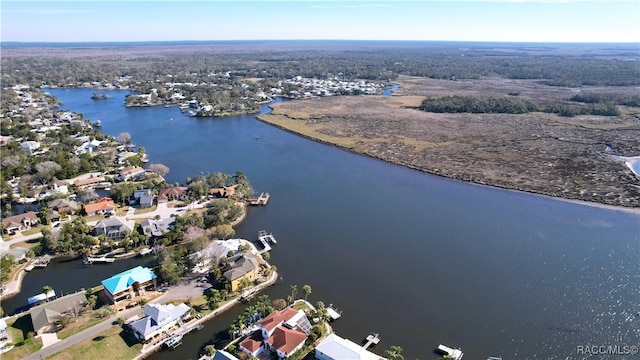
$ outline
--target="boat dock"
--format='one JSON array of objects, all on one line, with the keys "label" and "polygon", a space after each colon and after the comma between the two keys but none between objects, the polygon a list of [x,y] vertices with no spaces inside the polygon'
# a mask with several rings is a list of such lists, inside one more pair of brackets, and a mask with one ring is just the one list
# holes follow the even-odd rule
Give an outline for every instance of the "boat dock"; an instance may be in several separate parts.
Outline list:
[{"label": "boat dock", "polygon": [[252,205],[267,205],[268,200],[269,202],[270,194],[268,193],[262,193],[256,198],[249,199],[249,204]]},{"label": "boat dock", "polygon": [[115,258],[99,257],[87,257],[84,262],[87,265],[91,265],[94,263],[113,263],[115,260]]},{"label": "boat dock", "polygon": [[174,348],[178,346],[182,343],[183,336],[193,331],[202,329],[205,326],[201,324],[197,324],[187,327],[181,327],[177,330],[171,334],[171,336],[163,343],[169,348]]},{"label": "boat dock", "polygon": [[446,355],[450,357],[455,360],[461,360],[463,356],[463,352],[459,349],[454,349],[449,347],[442,344],[439,344],[437,348],[437,352],[441,354]]},{"label": "boat dock", "polygon": [[366,344],[362,347],[365,349],[366,349],[372,345],[377,345],[380,341],[379,334],[375,333],[372,333],[366,337]]},{"label": "boat dock", "polygon": [[270,247],[269,243],[276,244],[277,242],[275,238],[272,233],[268,233],[264,230],[260,230],[258,234],[258,239],[261,244],[262,244],[263,248],[263,249],[259,251],[259,254],[262,254],[271,250],[271,245]]},{"label": "boat dock", "polygon": [[341,317],[341,313],[336,310],[332,307],[331,306],[326,308],[327,312],[327,314],[332,321],[339,319]]},{"label": "boat dock", "polygon": [[25,271],[29,272],[33,270],[35,268],[46,268],[50,261],[50,257],[48,256],[45,256],[41,257],[35,258],[33,262],[24,269]]}]

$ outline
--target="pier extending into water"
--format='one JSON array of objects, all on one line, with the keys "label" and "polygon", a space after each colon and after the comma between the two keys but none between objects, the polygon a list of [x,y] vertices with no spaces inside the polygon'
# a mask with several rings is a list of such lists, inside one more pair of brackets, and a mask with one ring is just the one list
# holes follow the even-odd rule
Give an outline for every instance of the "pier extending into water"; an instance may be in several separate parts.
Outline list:
[{"label": "pier extending into water", "polygon": [[258,239],[261,244],[262,244],[263,248],[263,249],[258,252],[262,254],[271,250],[271,247],[269,243],[274,244],[278,243],[272,233],[267,233],[267,231],[265,230],[260,230],[258,234]]},{"label": "pier extending into water", "polygon": [[113,263],[115,260],[115,258],[99,257],[87,257],[84,262],[87,265],[91,265],[94,263]]},{"label": "pier extending into water", "polygon": [[252,205],[267,205],[268,202],[270,198],[270,194],[268,193],[262,193],[256,198],[249,199],[249,204]]},{"label": "pier extending into water", "polygon": [[369,334],[366,338],[367,341],[363,348],[366,349],[372,345],[377,345],[380,341],[379,334],[375,333]]}]

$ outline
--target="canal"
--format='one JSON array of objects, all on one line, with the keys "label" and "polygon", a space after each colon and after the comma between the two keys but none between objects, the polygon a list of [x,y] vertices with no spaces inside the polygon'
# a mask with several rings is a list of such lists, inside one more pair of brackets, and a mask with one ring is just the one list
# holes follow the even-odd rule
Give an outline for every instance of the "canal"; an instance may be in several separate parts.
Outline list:
[{"label": "canal", "polygon": [[[269,206],[250,209],[247,219],[237,229],[237,236],[253,240],[261,228],[273,232],[279,240],[270,257],[284,280],[266,292],[273,298],[287,296],[291,284],[312,286],[309,300],[335,304],[344,314],[333,326],[337,333],[358,343],[371,332],[379,332],[382,342],[372,350],[382,355],[390,345],[401,345],[405,358],[436,359],[433,349],[440,343],[464,349],[465,358],[481,359],[494,354],[510,359],[531,358],[560,359],[575,356],[577,345],[634,345],[640,343],[640,304],[638,296],[640,281],[640,217],[635,214],[567,202],[529,194],[484,187],[436,177],[310,141],[257,121],[251,114],[220,119],[203,119],[184,116],[176,107],[124,108],[124,91],[112,91],[106,101],[91,101],[92,89],[47,90],[64,102],[62,108],[84,113],[86,119],[101,120],[103,131],[114,136],[129,131],[135,144],[144,147],[152,160],[169,166],[168,182],[184,182],[186,177],[209,172],[245,172],[256,190],[271,193]],[[172,352],[159,352],[154,359],[196,359],[204,344],[223,344],[228,338],[225,329],[240,311],[240,307],[207,323],[204,329],[186,337],[182,346]],[[87,287],[116,272],[104,266],[86,269],[51,265],[42,276],[55,288],[67,282]],[[38,289],[37,271],[25,279],[25,290],[32,282]]]}]

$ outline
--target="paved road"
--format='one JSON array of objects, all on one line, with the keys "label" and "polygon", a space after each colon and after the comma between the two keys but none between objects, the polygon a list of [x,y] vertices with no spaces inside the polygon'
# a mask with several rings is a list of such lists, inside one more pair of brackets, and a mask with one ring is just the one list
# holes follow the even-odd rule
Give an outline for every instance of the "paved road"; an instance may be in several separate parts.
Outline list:
[{"label": "paved road", "polygon": [[140,312],[139,306],[134,308],[125,310],[96,325],[76,334],[71,336],[67,339],[61,340],[49,346],[29,355],[22,359],[29,360],[40,360],[59,352],[70,346],[71,346],[89,338],[95,337],[100,333],[112,327],[119,317],[123,317],[128,318]]},{"label": "paved road", "polygon": [[[108,319],[90,328],[71,336],[67,339],[61,340],[26,357],[23,359],[32,360],[40,360],[59,352],[86,339],[96,337],[100,333],[112,327],[119,317],[123,317],[127,319],[141,312],[140,307],[136,307],[119,312]],[[194,298],[202,295],[205,289],[209,287],[208,283],[201,281],[204,276],[197,276],[187,280],[183,280],[179,285],[172,287],[165,293],[161,296],[151,301],[151,303],[165,303],[177,299],[183,299]]]}]

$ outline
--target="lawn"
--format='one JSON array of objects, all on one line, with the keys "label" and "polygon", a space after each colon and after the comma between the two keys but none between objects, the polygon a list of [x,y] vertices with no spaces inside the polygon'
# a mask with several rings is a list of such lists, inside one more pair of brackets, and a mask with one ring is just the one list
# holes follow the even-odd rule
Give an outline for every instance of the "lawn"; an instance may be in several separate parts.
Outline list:
[{"label": "lawn", "polygon": [[42,347],[42,343],[41,339],[33,337],[33,331],[30,316],[28,315],[24,315],[16,319],[7,321],[7,327],[11,341],[16,346],[8,352],[1,355],[2,360],[6,360],[21,359],[38,350]]},{"label": "lawn", "polygon": [[44,229],[48,229],[50,227],[47,225],[38,225],[40,226],[30,228],[30,229],[22,231],[22,235],[24,236],[27,236],[39,233]]},{"label": "lawn", "polygon": [[104,321],[106,319],[100,319],[95,316],[93,312],[86,312],[75,321],[69,324],[63,329],[57,332],[57,337],[60,339],[65,339],[88,328],[93,326],[100,322]]},{"label": "lawn", "polygon": [[104,331],[97,336],[83,341],[49,357],[46,359],[61,360],[86,359],[107,359],[111,360],[124,359],[132,359],[139,355],[143,345],[136,341],[132,335],[126,332],[119,326],[113,326]]},{"label": "lawn", "polygon": [[157,208],[157,206],[155,204],[154,206],[147,208],[145,208],[135,209],[134,214],[135,215],[143,214],[152,212],[156,210]]}]

